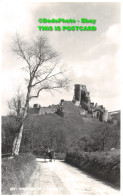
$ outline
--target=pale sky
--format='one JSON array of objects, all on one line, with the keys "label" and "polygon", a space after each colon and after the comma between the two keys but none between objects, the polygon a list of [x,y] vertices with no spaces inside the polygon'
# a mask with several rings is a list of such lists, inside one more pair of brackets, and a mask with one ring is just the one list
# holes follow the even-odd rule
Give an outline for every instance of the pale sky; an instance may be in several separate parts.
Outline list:
[{"label": "pale sky", "polygon": [[[1,52],[2,62],[2,77],[1,81],[2,91],[2,115],[6,115],[8,111],[7,101],[15,95],[17,86],[21,84],[23,92],[25,87],[24,82],[25,73],[22,72],[21,67],[23,65],[22,61],[12,54],[10,50],[10,45],[13,37],[15,36],[16,32],[23,36],[27,39],[31,41],[37,36],[46,34],[52,47],[59,53],[66,67],[69,71],[68,76],[72,81],[68,92],[63,91],[58,93],[54,92],[53,95],[43,92],[41,93],[39,98],[31,101],[30,106],[34,103],[38,103],[42,106],[47,106],[50,104],[57,104],[62,99],[68,100],[72,101],[74,89],[74,84],[84,84],[86,85],[91,97],[91,101],[103,105],[109,111],[119,110],[121,108],[120,103],[120,17],[120,3],[113,2],[107,3],[108,2],[99,3],[95,2],[91,3],[78,2],[60,3],[43,3],[39,2],[31,3],[21,3],[17,2],[13,4],[10,0],[8,4],[4,4],[2,8],[2,48]],[[54,18],[57,19],[59,18],[80,20],[81,18],[96,19],[95,25],[97,29],[96,31],[57,31],[48,31],[43,32],[38,30],[38,17],[50,19]],[[82,26],[81,22],[74,25]],[[69,24],[70,27],[75,24]],[[60,24],[61,28],[64,24]]]}]

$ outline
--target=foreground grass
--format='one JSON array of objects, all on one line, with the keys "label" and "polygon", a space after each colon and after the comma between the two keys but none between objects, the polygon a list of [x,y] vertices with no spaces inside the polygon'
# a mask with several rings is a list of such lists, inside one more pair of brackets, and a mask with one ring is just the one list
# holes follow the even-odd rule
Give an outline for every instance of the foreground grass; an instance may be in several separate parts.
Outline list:
[{"label": "foreground grass", "polygon": [[65,160],[66,162],[75,166],[81,169],[82,170],[87,172],[107,182],[109,182],[116,187],[120,188],[120,152],[117,150],[113,150],[115,151],[103,152],[84,152],[74,153],[76,152],[67,153]]},{"label": "foreground grass", "polygon": [[[2,161],[2,194],[12,194],[11,188],[16,188],[25,187],[25,186],[28,182],[30,177],[34,170],[36,166],[36,159],[34,155],[30,154],[24,154],[17,156],[12,159],[4,158]],[[19,194],[18,189],[17,192],[13,192],[16,194]]]}]

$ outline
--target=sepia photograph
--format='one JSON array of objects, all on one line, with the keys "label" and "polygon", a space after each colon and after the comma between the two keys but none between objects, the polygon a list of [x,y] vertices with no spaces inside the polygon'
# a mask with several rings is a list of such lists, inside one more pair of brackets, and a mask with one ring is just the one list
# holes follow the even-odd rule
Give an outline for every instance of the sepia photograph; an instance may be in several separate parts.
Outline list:
[{"label": "sepia photograph", "polygon": [[52,1],[47,2],[29,0],[25,1],[1,1],[1,87],[1,195],[103,195],[120,196],[122,188],[121,185],[121,130],[121,86],[121,1],[81,1],[77,2],[73,1],[64,2]]}]

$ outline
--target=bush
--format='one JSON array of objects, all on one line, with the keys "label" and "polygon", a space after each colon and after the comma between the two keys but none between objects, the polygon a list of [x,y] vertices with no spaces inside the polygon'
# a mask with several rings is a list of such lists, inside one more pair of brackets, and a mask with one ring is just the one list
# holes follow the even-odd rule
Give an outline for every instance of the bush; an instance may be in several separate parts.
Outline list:
[{"label": "bush", "polygon": [[[28,182],[30,177],[34,170],[36,166],[36,159],[34,155],[30,154],[22,154],[18,156],[16,156],[12,159],[4,158],[2,162],[2,194],[12,194],[12,191],[9,189],[13,187],[17,188],[21,187],[25,187],[25,186]],[[13,193],[16,194],[18,194],[18,191],[17,191]]]},{"label": "bush", "polygon": [[65,153],[56,153],[56,159],[60,160],[64,160],[66,155]]},{"label": "bush", "polygon": [[109,182],[118,187],[120,187],[120,152],[117,150],[113,150],[115,151],[103,152],[78,152],[80,153],[75,152],[67,153],[65,160],[66,162],[71,164],[97,177],[104,180],[105,181]]}]

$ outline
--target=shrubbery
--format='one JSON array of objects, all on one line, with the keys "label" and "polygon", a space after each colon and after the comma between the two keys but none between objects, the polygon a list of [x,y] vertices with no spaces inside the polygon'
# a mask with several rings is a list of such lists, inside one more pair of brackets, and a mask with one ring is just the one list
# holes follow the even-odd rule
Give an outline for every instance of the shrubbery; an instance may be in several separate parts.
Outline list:
[{"label": "shrubbery", "polygon": [[20,124],[20,122],[21,120],[15,116],[6,116],[2,117],[2,154],[12,153],[12,149],[13,141],[15,137],[19,130]]},{"label": "shrubbery", "polygon": [[66,155],[65,153],[56,153],[56,159],[60,160],[64,160]]},{"label": "shrubbery", "polygon": [[[2,162],[2,194],[12,194],[10,188],[16,187],[17,188],[21,187],[25,187],[25,186],[28,182],[30,177],[34,170],[36,166],[36,159],[34,155],[30,154],[24,154],[17,156],[12,159],[4,158]],[[17,193],[15,192],[13,193],[17,194],[19,192],[17,190]]]},{"label": "shrubbery", "polygon": [[67,153],[65,160],[66,162],[71,164],[97,177],[113,184],[118,187],[120,186],[120,152],[117,150],[113,150],[115,151],[101,152],[81,152],[77,153],[75,152]]}]

